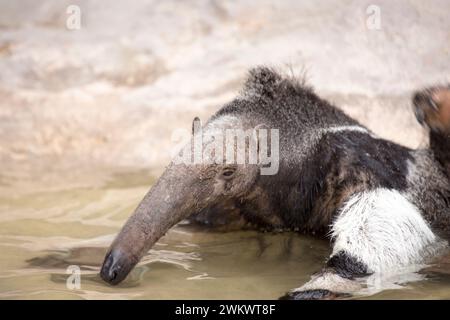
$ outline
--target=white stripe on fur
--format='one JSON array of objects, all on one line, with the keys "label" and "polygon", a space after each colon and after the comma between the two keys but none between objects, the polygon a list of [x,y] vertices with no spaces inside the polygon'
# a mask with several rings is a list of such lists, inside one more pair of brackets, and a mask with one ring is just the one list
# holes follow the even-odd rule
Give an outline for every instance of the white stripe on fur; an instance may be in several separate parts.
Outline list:
[{"label": "white stripe on fur", "polygon": [[336,133],[348,131],[354,131],[358,132],[365,133],[369,134],[369,131],[366,129],[360,126],[354,125],[350,125],[352,126],[339,126],[331,127],[323,129],[323,132],[326,133]]}]

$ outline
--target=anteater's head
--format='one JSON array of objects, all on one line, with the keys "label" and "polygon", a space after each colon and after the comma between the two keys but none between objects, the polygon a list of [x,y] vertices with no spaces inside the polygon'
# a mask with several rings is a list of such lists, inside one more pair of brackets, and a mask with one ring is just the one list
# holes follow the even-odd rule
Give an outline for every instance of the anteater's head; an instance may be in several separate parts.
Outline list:
[{"label": "anteater's head", "polygon": [[[293,141],[301,139],[303,130],[300,124],[308,125],[308,119],[316,120],[324,118],[312,116],[311,109],[298,107],[302,105],[322,103],[309,89],[290,79],[283,78],[266,67],[252,70],[241,95],[220,110],[203,126],[194,120],[193,131],[183,150],[177,155],[128,220],[112,244],[106,256],[100,273],[102,278],[110,284],[116,284],[122,281],[148,250],[173,226],[180,221],[193,215],[223,206],[232,206],[253,223],[264,226],[283,227],[284,218],[278,214],[290,203],[298,214],[298,195],[302,192],[299,186],[300,165],[294,161],[304,158],[297,153],[303,152],[302,143]],[[310,173],[311,179],[315,179],[314,174]]]},{"label": "anteater's head", "polygon": [[[277,135],[260,125],[252,128],[251,123],[241,118],[225,116],[214,119],[202,128],[194,121],[193,128],[201,128],[199,132],[194,132],[188,143],[174,159],[131,216],[115,240],[106,256],[101,272],[101,277],[112,285],[122,281],[141,258],[170,228],[181,220],[206,210],[230,203],[237,207],[247,202],[255,202],[255,194],[261,196],[260,175],[277,174],[278,166],[275,157],[276,149]],[[260,208],[254,212],[267,212],[270,202],[258,201]],[[264,224],[265,216],[251,218]],[[272,154],[266,152],[271,148]],[[264,159],[261,151],[265,152]],[[260,159],[267,160],[262,163]]]}]

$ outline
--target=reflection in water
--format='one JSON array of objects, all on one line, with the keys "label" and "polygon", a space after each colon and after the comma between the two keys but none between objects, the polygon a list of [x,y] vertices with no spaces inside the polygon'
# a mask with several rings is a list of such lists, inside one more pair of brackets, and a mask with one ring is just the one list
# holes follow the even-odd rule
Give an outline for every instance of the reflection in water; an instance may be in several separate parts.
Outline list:
[{"label": "reflection in water", "polygon": [[[147,190],[152,178],[140,173],[100,176],[91,187],[78,184],[72,188],[43,184],[30,180],[28,187],[18,188],[17,185],[27,183],[4,178],[0,179],[5,182],[0,191],[0,298],[9,299],[25,298],[54,299],[231,299],[273,299],[308,280],[311,274],[320,269],[329,253],[328,242],[292,233],[279,234],[235,231],[226,233],[195,229],[185,225],[180,225],[168,232],[142,260],[125,281],[115,288],[105,284],[98,275],[105,253],[115,234]],[[450,254],[420,272],[407,272],[385,279],[371,278],[364,294],[371,294],[370,298],[450,298]],[[78,265],[81,270],[81,289],[71,291],[65,286],[69,276],[66,271],[69,265]]]}]

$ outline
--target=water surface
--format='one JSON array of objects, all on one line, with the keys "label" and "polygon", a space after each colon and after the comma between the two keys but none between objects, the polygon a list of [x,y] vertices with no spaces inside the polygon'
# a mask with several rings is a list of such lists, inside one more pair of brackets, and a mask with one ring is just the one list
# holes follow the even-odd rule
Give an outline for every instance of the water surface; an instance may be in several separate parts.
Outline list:
[{"label": "water surface", "polygon": [[[223,233],[193,228],[182,224],[170,230],[144,258],[125,281],[115,288],[105,284],[97,275],[106,251],[114,236],[153,182],[155,175],[141,171],[112,173],[106,170],[95,170],[89,173],[57,172],[18,173],[5,172],[0,175],[0,299],[274,299],[307,281],[311,274],[320,269],[330,252],[328,241],[293,233],[263,233],[244,231]],[[450,258],[446,258],[428,267],[427,271],[391,279],[389,283],[382,285],[385,290],[372,295],[368,298],[413,299],[450,299]],[[72,265],[80,266],[81,274],[80,289],[71,290],[66,284],[68,277],[67,268]]]}]

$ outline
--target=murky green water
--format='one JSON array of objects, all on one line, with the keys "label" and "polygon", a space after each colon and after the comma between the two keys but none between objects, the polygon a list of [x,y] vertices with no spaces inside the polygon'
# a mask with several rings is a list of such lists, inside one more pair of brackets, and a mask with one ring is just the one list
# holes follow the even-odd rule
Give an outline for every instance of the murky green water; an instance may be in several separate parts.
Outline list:
[{"label": "murky green water", "polygon": [[[329,253],[328,242],[291,233],[277,234],[246,232],[216,233],[179,226],[171,230],[146,256],[125,282],[116,287],[109,286],[100,280],[98,272],[105,253],[115,234],[148,189],[154,178],[145,172],[108,173],[97,171],[86,174],[79,174],[69,171],[60,173],[42,172],[16,174],[9,172],[0,174],[0,299],[230,299],[273,299],[307,281],[312,273],[319,270]],[[417,282],[397,284],[395,288],[377,293],[369,298],[393,298],[450,299],[450,261],[448,257],[424,274],[412,276]],[[65,284],[69,276],[65,271],[72,265],[80,266],[81,272],[81,288],[72,290]]]}]

